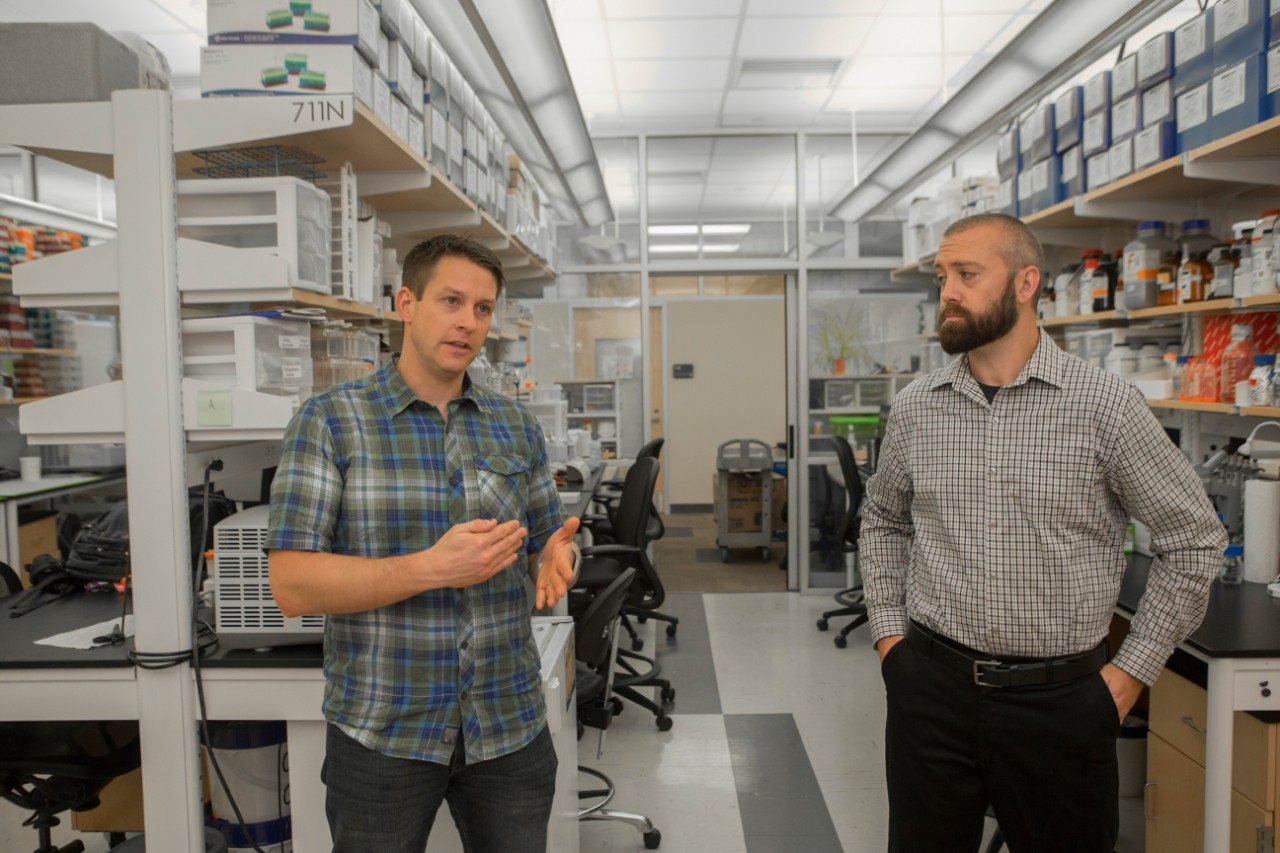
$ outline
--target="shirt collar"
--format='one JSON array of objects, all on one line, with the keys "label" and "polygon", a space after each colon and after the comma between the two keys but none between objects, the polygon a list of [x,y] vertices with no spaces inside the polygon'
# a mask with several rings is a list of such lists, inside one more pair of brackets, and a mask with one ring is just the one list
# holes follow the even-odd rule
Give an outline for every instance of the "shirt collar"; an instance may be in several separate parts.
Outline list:
[{"label": "shirt collar", "polygon": [[[402,412],[419,399],[405,381],[397,368],[399,353],[380,363],[373,382],[382,390],[381,397],[389,412],[393,416]],[[492,392],[482,386],[473,383],[469,375],[464,373],[462,392],[457,399],[469,400],[485,413],[492,414],[495,410]]]},{"label": "shirt collar", "polygon": [[[1040,327],[1037,347],[1014,381],[1008,387],[1020,386],[1033,378],[1059,388],[1063,386],[1062,379],[1066,354],[1061,350],[1044,329]],[[947,384],[958,390],[968,387],[972,392],[979,393],[976,380],[970,370],[969,357],[966,353],[935,375],[930,387],[936,389]]]}]

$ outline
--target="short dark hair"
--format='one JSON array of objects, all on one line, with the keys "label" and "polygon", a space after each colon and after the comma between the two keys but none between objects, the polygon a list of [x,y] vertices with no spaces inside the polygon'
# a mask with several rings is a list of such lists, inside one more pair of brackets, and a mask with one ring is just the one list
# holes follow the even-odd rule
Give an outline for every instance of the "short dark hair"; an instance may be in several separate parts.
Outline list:
[{"label": "short dark hair", "polygon": [[1042,245],[1031,229],[1019,219],[1002,213],[982,213],[963,218],[951,224],[944,233],[944,238],[984,225],[994,225],[1000,229],[1004,238],[999,245],[998,250],[1011,276],[1028,267],[1044,270],[1046,265]]},{"label": "short dark hair", "polygon": [[449,234],[445,234],[421,241],[410,250],[402,264],[402,286],[408,288],[416,298],[421,298],[430,280],[440,259],[446,257],[456,257],[470,262],[487,270],[493,275],[497,288],[497,295],[501,294],[505,282],[505,278],[501,262],[492,250],[471,238]]}]

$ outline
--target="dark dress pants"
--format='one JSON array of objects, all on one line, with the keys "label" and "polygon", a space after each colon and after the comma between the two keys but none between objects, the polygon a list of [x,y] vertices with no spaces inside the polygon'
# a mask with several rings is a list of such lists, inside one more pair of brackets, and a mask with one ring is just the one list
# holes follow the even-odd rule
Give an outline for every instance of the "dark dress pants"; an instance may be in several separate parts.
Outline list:
[{"label": "dark dress pants", "polygon": [[1011,853],[1112,853],[1118,833],[1118,781],[1115,740],[1119,730],[1118,710],[1100,673],[1062,684],[1009,688],[977,686],[972,678],[941,664],[903,641],[892,648],[881,665],[887,693],[886,756],[890,814],[889,853],[974,853],[981,843],[986,808],[990,803]]},{"label": "dark dress pants", "polygon": [[451,765],[391,757],[368,749],[331,724],[328,728],[322,779],[326,786],[326,809],[336,853],[423,853],[441,802],[446,800],[467,853],[545,853],[547,829],[555,788],[557,759],[549,732],[545,728],[525,747],[507,755],[468,766],[463,762],[461,737]]}]

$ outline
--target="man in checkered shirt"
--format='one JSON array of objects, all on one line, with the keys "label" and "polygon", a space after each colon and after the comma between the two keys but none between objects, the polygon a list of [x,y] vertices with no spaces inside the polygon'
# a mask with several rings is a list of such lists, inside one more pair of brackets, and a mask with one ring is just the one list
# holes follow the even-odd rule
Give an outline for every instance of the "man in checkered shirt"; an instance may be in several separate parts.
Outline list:
[{"label": "man in checkered shirt", "polygon": [[[987,213],[958,221],[947,230],[935,260],[941,298],[937,326],[942,348],[960,359],[912,383],[894,400],[876,473],[868,483],[859,543],[866,599],[887,693],[886,755],[892,853],[945,853],[978,850],[989,803],[1012,853],[1111,853],[1118,833],[1116,734],[1143,687],[1153,683],[1173,650],[1201,621],[1227,537],[1197,476],[1131,384],[1061,351],[1036,322],[1043,254],[1035,235],[1016,218]],[[1124,643],[1109,660],[1106,639],[1126,563],[1122,541],[1131,515],[1150,526],[1154,551],[1148,585]]]},{"label": "man in checkered shirt", "polygon": [[440,803],[446,801],[467,850],[479,853],[544,853],[558,764],[546,725],[538,653],[530,622],[531,609],[553,606],[572,583],[571,542],[579,521],[564,519],[538,423],[521,405],[471,382],[465,370],[484,345],[503,280],[501,263],[488,248],[468,239],[445,235],[420,243],[406,257],[395,307],[405,326],[402,353],[361,378],[306,400],[290,425],[272,491],[268,542],[272,591],[284,615],[327,613],[324,649],[327,743],[322,775],[334,852],[423,853]]}]

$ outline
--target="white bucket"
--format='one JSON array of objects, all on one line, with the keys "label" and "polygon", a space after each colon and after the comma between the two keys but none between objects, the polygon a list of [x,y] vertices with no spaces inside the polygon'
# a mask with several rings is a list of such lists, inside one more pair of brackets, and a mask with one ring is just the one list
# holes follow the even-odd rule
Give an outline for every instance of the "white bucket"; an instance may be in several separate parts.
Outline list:
[{"label": "white bucket", "polygon": [[291,828],[286,727],[283,722],[212,722],[208,724],[213,753],[248,829],[241,828],[228,798],[210,766],[212,825],[227,837],[229,853],[253,851],[253,842],[269,853],[291,853]]}]

